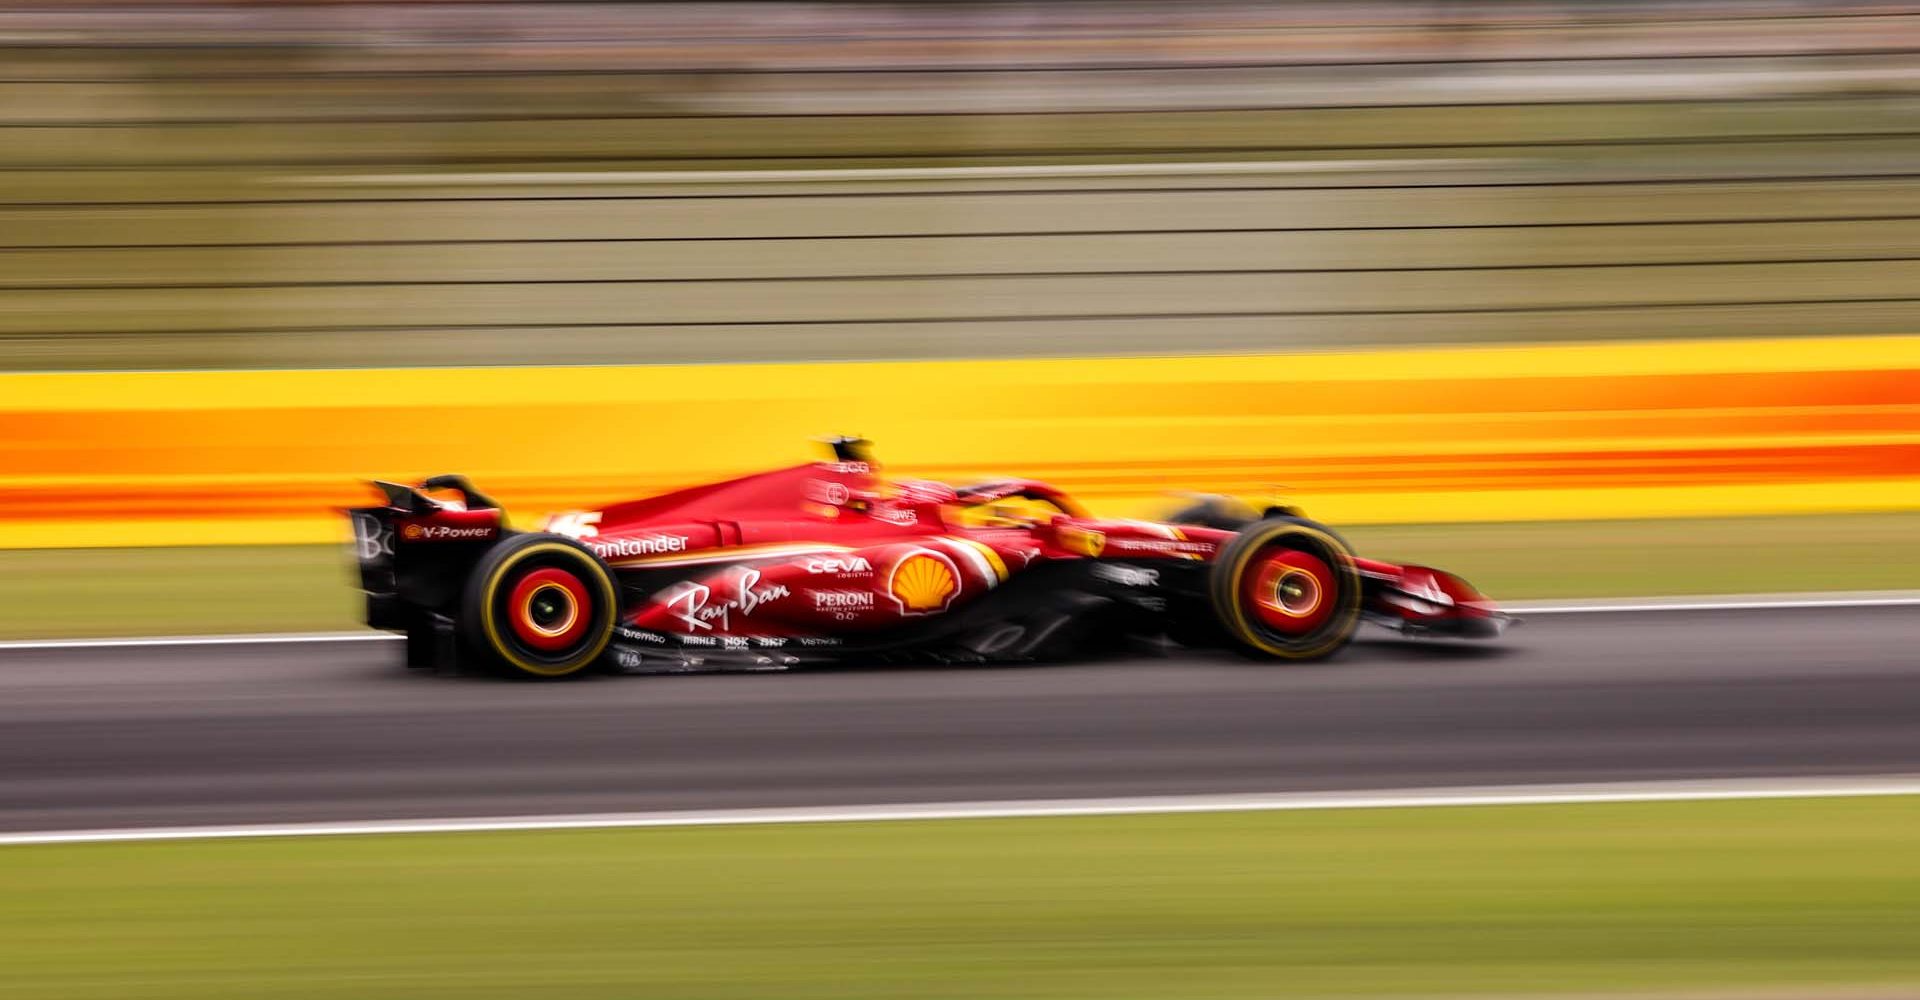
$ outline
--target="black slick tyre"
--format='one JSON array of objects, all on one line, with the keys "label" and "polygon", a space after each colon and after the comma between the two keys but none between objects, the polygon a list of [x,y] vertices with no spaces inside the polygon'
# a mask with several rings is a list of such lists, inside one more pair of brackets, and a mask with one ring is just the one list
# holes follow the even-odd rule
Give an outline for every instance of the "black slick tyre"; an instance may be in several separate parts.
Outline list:
[{"label": "black slick tyre", "polygon": [[618,610],[617,587],[611,571],[583,545],[572,539],[546,532],[510,535],[481,558],[467,582],[462,601],[461,629],[468,648],[493,668],[512,676],[552,679],[584,674],[598,661],[610,641]]},{"label": "black slick tyre", "polygon": [[1350,549],[1338,535],[1315,523],[1292,517],[1275,517],[1249,524],[1220,551],[1210,571],[1209,594],[1215,617],[1236,647],[1255,658],[1294,661],[1317,660],[1334,654],[1352,638],[1360,620],[1362,583]]}]

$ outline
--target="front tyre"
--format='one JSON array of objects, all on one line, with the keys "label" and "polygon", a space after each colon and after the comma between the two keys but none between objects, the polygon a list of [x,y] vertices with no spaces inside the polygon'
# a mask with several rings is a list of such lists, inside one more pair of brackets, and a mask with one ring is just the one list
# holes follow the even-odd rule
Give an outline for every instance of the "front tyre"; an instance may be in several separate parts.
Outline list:
[{"label": "front tyre", "polygon": [[467,582],[462,608],[462,627],[469,645],[494,666],[511,675],[539,678],[560,678],[584,672],[596,662],[609,643],[617,613],[617,589],[611,573],[589,550],[570,538],[545,533],[511,535],[484,555]]},{"label": "front tyre", "polygon": [[1250,655],[1293,661],[1313,660],[1332,655],[1352,638],[1360,619],[1362,583],[1350,549],[1337,535],[1322,526],[1295,518],[1272,518],[1251,524],[1222,549],[1211,568],[1209,587],[1214,614],[1237,646]]}]

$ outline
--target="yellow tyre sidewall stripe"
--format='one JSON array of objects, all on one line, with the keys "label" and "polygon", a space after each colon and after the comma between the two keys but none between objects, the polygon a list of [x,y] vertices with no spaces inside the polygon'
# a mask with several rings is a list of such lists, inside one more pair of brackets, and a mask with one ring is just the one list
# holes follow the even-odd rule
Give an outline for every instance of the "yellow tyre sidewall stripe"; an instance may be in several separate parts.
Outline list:
[{"label": "yellow tyre sidewall stripe", "polygon": [[[494,653],[520,671],[543,677],[561,677],[577,672],[595,662],[610,642],[618,613],[616,588],[610,573],[589,555],[572,546],[558,542],[548,542],[528,546],[513,553],[491,572],[482,588],[482,631]],[[560,665],[537,663],[519,656],[501,634],[494,608],[499,586],[512,570],[533,556],[560,552],[591,567],[591,583],[597,590],[607,609],[607,622],[588,650]]]},{"label": "yellow tyre sidewall stripe", "polygon": [[1345,545],[1328,533],[1305,525],[1288,523],[1271,525],[1260,529],[1259,541],[1247,545],[1245,551],[1238,555],[1228,571],[1225,585],[1213,594],[1216,609],[1234,637],[1263,653],[1279,658],[1293,660],[1311,659],[1329,652],[1346,642],[1354,629],[1349,623],[1333,630],[1324,642],[1305,650],[1283,648],[1266,641],[1248,619],[1246,610],[1238,598],[1241,581],[1254,558],[1264,547],[1267,539],[1290,535],[1303,535],[1319,542],[1335,557],[1331,565],[1341,589],[1334,615],[1343,620],[1357,621],[1360,597],[1351,568],[1351,554]]}]

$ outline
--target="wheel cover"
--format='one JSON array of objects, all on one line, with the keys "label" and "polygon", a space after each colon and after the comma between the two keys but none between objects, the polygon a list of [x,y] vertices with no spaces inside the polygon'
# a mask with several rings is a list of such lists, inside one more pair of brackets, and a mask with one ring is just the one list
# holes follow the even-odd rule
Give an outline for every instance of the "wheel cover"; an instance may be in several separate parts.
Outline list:
[{"label": "wheel cover", "polygon": [[1311,634],[1327,623],[1339,605],[1339,581],[1331,567],[1319,557],[1301,550],[1276,547],[1259,555],[1242,579],[1242,601],[1263,627],[1282,636],[1299,637]]},{"label": "wheel cover", "polygon": [[585,584],[570,571],[554,567],[543,567],[527,573],[518,580],[509,594],[506,607],[510,627],[518,640],[530,648],[546,652],[562,651],[577,643],[587,632],[593,616],[591,598]]}]

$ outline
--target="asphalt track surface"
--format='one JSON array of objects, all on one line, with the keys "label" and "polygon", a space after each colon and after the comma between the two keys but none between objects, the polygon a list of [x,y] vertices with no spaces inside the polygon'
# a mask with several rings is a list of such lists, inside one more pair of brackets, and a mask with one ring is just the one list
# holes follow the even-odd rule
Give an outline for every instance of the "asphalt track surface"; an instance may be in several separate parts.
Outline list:
[{"label": "asphalt track surface", "polygon": [[406,672],[390,643],[5,650],[0,653],[0,831],[1182,794],[1920,772],[1920,607],[1539,615],[1499,644],[1416,644],[1385,638],[1362,641],[1325,666],[1281,667],[1198,653],[1054,666],[830,670],[787,674],[598,678],[546,684]]}]

